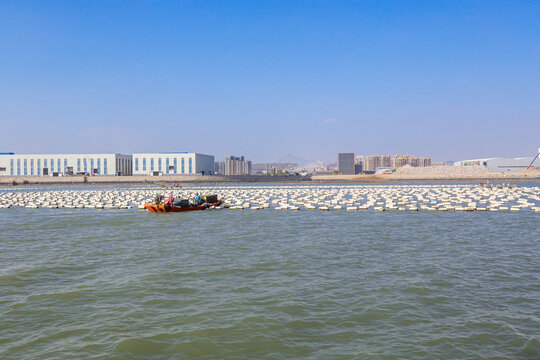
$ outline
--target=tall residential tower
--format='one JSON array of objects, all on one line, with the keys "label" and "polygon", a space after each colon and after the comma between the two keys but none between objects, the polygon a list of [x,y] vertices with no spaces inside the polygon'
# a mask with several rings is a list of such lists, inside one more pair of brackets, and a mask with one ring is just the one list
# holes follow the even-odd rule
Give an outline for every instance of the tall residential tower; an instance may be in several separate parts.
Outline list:
[{"label": "tall residential tower", "polygon": [[338,169],[339,172],[344,175],[355,175],[355,158],[354,153],[338,153],[337,163]]}]

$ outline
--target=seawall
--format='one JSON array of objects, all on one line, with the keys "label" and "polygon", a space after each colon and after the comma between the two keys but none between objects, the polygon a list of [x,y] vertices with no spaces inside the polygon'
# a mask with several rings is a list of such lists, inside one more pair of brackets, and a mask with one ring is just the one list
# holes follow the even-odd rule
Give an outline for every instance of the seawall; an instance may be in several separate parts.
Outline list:
[{"label": "seawall", "polygon": [[165,175],[161,176],[62,176],[58,177],[42,176],[4,176],[0,177],[0,185],[53,185],[86,184],[131,184],[135,185],[140,184],[169,184],[177,183],[181,184],[192,183],[206,183],[210,184],[217,183],[241,183],[290,182],[309,181],[310,177],[290,176],[272,176],[250,175],[229,176],[213,175]]},{"label": "seawall", "polygon": [[331,175],[295,176],[273,176],[255,175],[233,176],[209,175],[175,175],[153,176],[72,176],[53,177],[45,176],[0,176],[0,186],[35,185],[105,185],[110,184],[143,185],[147,184],[170,185],[177,183],[181,185],[188,184],[249,183],[358,183],[399,183],[422,182],[442,183],[463,182],[480,182],[484,181],[499,182],[515,182],[540,181],[540,172],[536,171],[529,172],[505,173],[486,173],[473,175],[469,174],[437,175],[390,174],[382,175]]}]

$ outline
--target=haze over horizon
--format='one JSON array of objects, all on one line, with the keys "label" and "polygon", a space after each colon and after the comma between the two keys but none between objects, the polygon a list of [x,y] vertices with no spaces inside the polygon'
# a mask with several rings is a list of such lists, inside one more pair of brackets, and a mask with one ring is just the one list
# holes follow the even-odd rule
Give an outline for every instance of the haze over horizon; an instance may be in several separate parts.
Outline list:
[{"label": "haze over horizon", "polygon": [[0,58],[0,152],[43,153],[192,151],[216,155],[218,161],[229,155],[243,155],[254,162],[274,162],[288,154],[311,161],[320,160],[335,162],[337,152],[353,152],[364,155],[405,153],[431,157],[436,161],[498,156],[533,156],[540,145],[540,1],[404,2],[384,1],[358,2],[98,2],[31,2],[3,1],[0,5],[0,46],[5,50]]}]

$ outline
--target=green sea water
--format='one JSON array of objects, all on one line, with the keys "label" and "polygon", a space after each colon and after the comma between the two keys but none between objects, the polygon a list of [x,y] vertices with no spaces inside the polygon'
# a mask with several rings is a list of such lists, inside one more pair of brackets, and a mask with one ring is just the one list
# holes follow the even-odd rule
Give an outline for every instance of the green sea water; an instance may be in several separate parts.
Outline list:
[{"label": "green sea water", "polygon": [[459,359],[540,359],[540,215],[530,212],[417,212],[329,211],[224,210],[169,214],[154,214],[139,210],[39,209],[10,208],[0,210],[0,359]]}]

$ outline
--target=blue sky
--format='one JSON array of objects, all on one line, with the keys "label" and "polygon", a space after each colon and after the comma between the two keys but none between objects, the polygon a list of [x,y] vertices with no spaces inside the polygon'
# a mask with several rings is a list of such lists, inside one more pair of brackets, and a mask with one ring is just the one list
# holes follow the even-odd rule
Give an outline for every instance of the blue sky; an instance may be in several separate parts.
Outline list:
[{"label": "blue sky", "polygon": [[436,160],[497,156],[532,156],[540,145],[540,1],[358,1],[352,2],[284,1],[254,2],[215,1],[168,2],[106,1],[0,1],[0,152],[35,153],[192,151],[214,154],[218,160],[229,154],[244,155],[256,162],[276,161],[288,153],[307,159],[335,161],[337,151],[361,154],[402,153],[430,156]]}]

